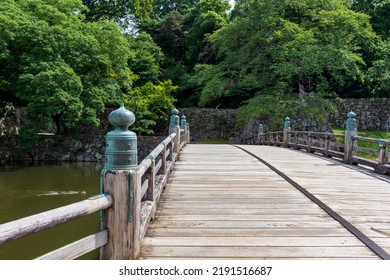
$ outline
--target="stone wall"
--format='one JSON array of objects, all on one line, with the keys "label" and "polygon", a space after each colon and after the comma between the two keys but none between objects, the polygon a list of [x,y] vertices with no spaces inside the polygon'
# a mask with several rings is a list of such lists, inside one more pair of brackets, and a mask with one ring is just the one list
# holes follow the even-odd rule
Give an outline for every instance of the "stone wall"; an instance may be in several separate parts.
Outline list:
[{"label": "stone wall", "polygon": [[[4,117],[0,117],[0,159],[2,163],[21,160],[31,161],[36,160],[59,161],[101,161],[104,154],[104,138],[107,132],[112,129],[107,120],[107,116],[113,109],[108,110],[100,116],[101,122],[100,127],[86,126],[81,128],[79,135],[75,138],[53,135],[41,135],[40,143],[37,148],[26,150],[19,147],[17,136],[21,126],[27,121],[24,108],[15,108],[8,106],[1,112]],[[180,110],[180,116],[185,115],[190,124],[191,134],[191,140],[196,143],[197,139],[230,139],[232,143],[252,143],[257,134],[257,127],[261,120],[253,119],[243,131],[236,126],[237,116],[237,110],[231,109],[217,109],[183,108]],[[291,119],[292,130],[321,131],[330,130],[332,126],[344,127],[347,114],[350,110],[356,112],[358,130],[383,130],[390,131],[390,99],[350,99],[339,102],[337,112],[328,117],[328,122],[322,123],[314,119]],[[150,137],[143,136],[138,138],[139,156],[139,161],[156,147],[166,136],[168,129],[164,131],[164,127],[168,128],[169,120],[159,125],[160,136]]]},{"label": "stone wall", "polygon": [[390,131],[390,98],[382,98],[378,99],[346,99],[341,101],[337,106],[338,109],[336,113],[330,116],[329,117],[329,123],[341,127],[345,127],[345,121],[346,121],[348,112],[352,110],[356,114],[357,126],[358,130],[367,131],[375,131],[379,130],[384,131]]},{"label": "stone wall", "polygon": [[[336,104],[336,112],[328,116],[326,121],[324,123],[313,118],[291,118],[291,129],[297,131],[311,131],[320,132],[331,131],[335,126],[344,128],[346,121],[348,112],[353,111],[356,115],[358,130],[367,131],[379,130],[380,131],[390,131],[390,98],[383,98],[381,99],[348,99],[342,100]],[[231,139],[233,143],[239,143],[250,144],[255,142],[257,135],[258,123],[266,124],[264,121],[254,118],[248,124],[245,128],[240,138]],[[280,120],[281,126],[284,120]]]},{"label": "stone wall", "polygon": [[[99,127],[91,126],[84,126],[79,129],[79,134],[73,137],[69,136],[44,134],[39,136],[39,145],[31,149],[23,149],[19,144],[18,134],[22,125],[27,122],[26,114],[24,108],[19,108],[7,107],[7,110],[0,119],[0,164],[13,162],[50,161],[56,162],[60,161],[91,162],[100,162],[104,160],[105,146],[105,136],[112,128],[108,121],[108,115],[113,109],[109,109],[104,113],[99,116],[101,123]],[[140,161],[152,151],[166,136],[163,135],[159,136],[138,136],[138,159]]]},{"label": "stone wall", "polygon": [[187,120],[190,125],[191,136],[192,140],[196,141],[198,139],[228,139],[237,136],[241,134],[241,130],[236,127],[237,119],[237,110],[233,109],[218,109],[196,108],[183,108],[179,110],[179,115],[185,115]]},{"label": "stone wall", "polygon": [[[11,162],[20,162],[45,161],[58,162],[62,161],[69,162],[100,162],[104,161],[105,147],[105,134],[91,136],[91,134],[85,134],[81,135],[78,135],[77,139],[68,136],[52,135],[41,135],[38,146],[31,149],[23,149],[19,146],[17,137],[16,136],[4,138],[0,140],[0,163],[3,164]],[[151,152],[166,136],[138,136],[138,158],[139,162]]]}]

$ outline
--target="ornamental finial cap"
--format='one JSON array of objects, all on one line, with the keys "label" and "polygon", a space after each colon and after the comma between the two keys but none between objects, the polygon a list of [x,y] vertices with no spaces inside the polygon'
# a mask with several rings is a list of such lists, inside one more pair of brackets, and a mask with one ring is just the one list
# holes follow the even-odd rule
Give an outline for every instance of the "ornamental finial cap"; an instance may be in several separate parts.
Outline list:
[{"label": "ornamental finial cap", "polygon": [[356,115],[354,112],[351,111],[347,114],[348,118],[346,122],[346,129],[349,130],[357,130],[357,126]]},{"label": "ornamental finial cap", "polygon": [[123,103],[120,103],[120,108],[110,113],[108,117],[109,122],[116,128],[126,129],[130,126],[135,122],[135,115],[130,111],[125,108]]},{"label": "ornamental finial cap", "polygon": [[356,118],[356,114],[352,111],[350,111],[347,115],[348,118]]}]

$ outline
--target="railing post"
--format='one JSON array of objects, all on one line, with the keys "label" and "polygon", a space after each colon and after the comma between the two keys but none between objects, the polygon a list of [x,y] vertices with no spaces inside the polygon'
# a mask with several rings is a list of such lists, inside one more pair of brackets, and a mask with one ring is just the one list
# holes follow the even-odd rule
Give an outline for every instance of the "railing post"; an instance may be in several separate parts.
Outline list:
[{"label": "railing post", "polygon": [[176,136],[174,140],[172,141],[175,143],[174,146],[174,151],[176,154],[176,160],[180,160],[180,127],[179,122],[180,124],[180,119],[178,115],[180,113],[179,112],[175,107],[173,110],[172,108],[170,119],[170,127],[169,132],[170,134],[174,132],[176,133]]},{"label": "railing post", "polygon": [[331,157],[331,155],[329,155],[330,145],[330,137],[331,133],[330,132],[326,132],[324,136],[325,140],[324,147],[324,156]]},{"label": "railing post", "polygon": [[311,147],[312,141],[312,137],[311,132],[308,132],[308,141],[307,148],[308,146],[307,151],[307,152],[312,153],[314,153],[314,151],[312,151]]},{"label": "railing post", "polygon": [[187,143],[187,131],[186,118],[184,114],[181,118],[181,124],[180,122],[181,130],[182,128],[184,132],[183,135],[183,141],[185,146]]},{"label": "railing post", "polygon": [[156,161],[155,160],[153,157],[149,157],[149,158],[152,162],[150,166],[148,171],[146,173],[146,177],[148,181],[148,186],[146,194],[146,200],[154,201],[154,194],[155,176],[155,165]]},{"label": "railing post", "polygon": [[187,140],[186,138],[187,144],[190,144],[190,125],[187,121],[186,123],[187,131]]},{"label": "railing post", "polygon": [[348,116],[348,118],[346,122],[345,139],[344,148],[344,161],[348,163],[353,164],[354,163],[353,158],[355,156],[356,152],[355,147],[356,149],[357,144],[355,140],[351,137],[357,136],[358,134],[356,122],[356,115],[354,112],[350,111],[347,116]]},{"label": "railing post", "polygon": [[124,108],[122,103],[120,108],[110,113],[109,117],[109,121],[116,129],[106,134],[106,144],[105,161],[101,176],[101,192],[113,195],[114,205],[103,212],[101,216],[101,229],[108,229],[108,243],[100,249],[100,259],[118,260],[125,259],[138,259],[140,248],[140,191],[140,186],[138,185],[137,174],[138,159],[137,156],[137,137],[135,133],[128,130],[128,127],[134,123],[135,117],[133,113]]},{"label": "railing post", "polygon": [[388,164],[387,151],[387,143],[382,139],[381,138],[378,142],[379,146],[379,150],[378,161],[380,165]]},{"label": "railing post", "polygon": [[290,131],[291,133],[290,118],[288,117],[286,117],[284,121],[283,138],[283,142],[285,147],[287,147],[289,142],[290,142]]},{"label": "railing post", "polygon": [[165,175],[167,171],[167,160],[166,155],[165,157],[167,151],[167,147],[165,143],[164,146],[164,147],[161,153],[161,157],[162,163],[161,167],[158,173],[160,175]]},{"label": "railing post", "polygon": [[258,127],[258,130],[257,141],[260,146],[261,143],[262,145],[264,141],[263,137],[264,139],[264,128],[262,124],[260,123]]}]

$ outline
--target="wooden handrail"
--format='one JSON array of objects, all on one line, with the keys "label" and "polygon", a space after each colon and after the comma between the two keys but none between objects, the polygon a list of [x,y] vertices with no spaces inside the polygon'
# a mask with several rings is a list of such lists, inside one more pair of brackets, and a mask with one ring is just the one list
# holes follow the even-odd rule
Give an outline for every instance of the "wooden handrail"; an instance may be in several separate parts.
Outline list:
[{"label": "wooden handrail", "polygon": [[100,195],[98,196],[92,197],[85,200],[44,212],[6,223],[0,225],[0,244],[23,237],[30,234],[70,221],[107,208],[111,206],[113,202],[111,195]]},{"label": "wooden handrail", "polygon": [[[350,135],[350,142],[345,141],[346,137],[345,135],[322,132],[302,131],[288,131],[286,130],[282,132],[280,131],[263,133],[258,133],[257,140],[258,144],[263,145],[273,145],[304,150],[311,153],[317,153],[329,157],[334,157],[342,159],[346,162],[352,164],[359,164],[371,167],[377,172],[383,174],[390,174],[390,167],[388,163],[388,155],[387,146],[390,144],[390,140],[379,139],[363,137],[355,135]],[[379,145],[377,150],[357,146],[357,141],[376,143]],[[370,160],[357,156],[358,151],[378,155],[378,160]],[[279,135],[283,133],[283,141],[281,141]],[[342,143],[338,142],[337,139],[343,139]],[[349,151],[347,156],[346,151]]]}]

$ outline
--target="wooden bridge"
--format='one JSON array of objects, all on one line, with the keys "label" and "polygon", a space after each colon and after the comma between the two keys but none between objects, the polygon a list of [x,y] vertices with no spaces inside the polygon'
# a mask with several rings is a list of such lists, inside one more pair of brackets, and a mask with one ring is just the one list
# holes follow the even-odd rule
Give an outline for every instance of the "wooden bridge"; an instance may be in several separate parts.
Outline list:
[{"label": "wooden bridge", "polygon": [[[154,222],[149,227],[141,247],[141,258],[150,259],[176,258],[201,259],[209,258],[226,259],[246,258],[253,259],[376,259],[381,246],[383,257],[390,251],[390,180],[343,164],[337,161],[289,149],[265,146],[190,145],[181,153],[181,159],[176,165],[166,189],[162,194]],[[256,155],[292,180],[293,184],[282,177],[265,164],[245,151]],[[370,240],[378,244],[377,253],[370,248]],[[334,218],[329,210],[333,210],[339,216]],[[319,201],[327,205],[325,209]],[[304,189],[296,188],[295,183]]]},{"label": "wooden bridge", "polygon": [[[292,131],[287,124],[282,132],[264,133],[260,127],[256,145],[209,145],[189,144],[189,128],[183,120],[180,127],[176,110],[171,118],[170,135],[138,165],[133,160],[133,141],[127,131],[130,121],[126,120],[126,114],[121,111],[115,122],[117,131],[113,140],[107,136],[109,147],[112,143],[123,149],[114,153],[108,148],[105,168],[102,173],[100,194],[83,201],[5,224],[0,225],[0,244],[97,211],[101,211],[101,231],[43,256],[38,259],[72,259],[100,247],[100,259],[390,259],[390,178],[386,175],[389,171],[387,146],[390,141],[358,137],[351,114],[345,135]],[[368,160],[359,156],[359,141],[378,142],[377,160]],[[363,152],[371,152],[366,147]]]}]

